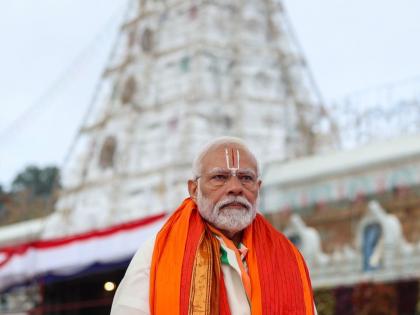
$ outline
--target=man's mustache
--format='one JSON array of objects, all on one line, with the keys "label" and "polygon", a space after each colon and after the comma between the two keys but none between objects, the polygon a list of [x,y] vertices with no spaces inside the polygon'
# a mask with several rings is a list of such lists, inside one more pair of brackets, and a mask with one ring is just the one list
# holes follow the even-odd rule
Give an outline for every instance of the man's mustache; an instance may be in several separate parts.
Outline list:
[{"label": "man's mustache", "polygon": [[250,210],[252,206],[250,202],[245,198],[241,196],[233,197],[235,196],[230,196],[220,201],[216,204],[216,208],[220,210],[221,209],[225,207],[231,205],[229,204],[235,203],[239,204],[246,208],[248,210]]}]

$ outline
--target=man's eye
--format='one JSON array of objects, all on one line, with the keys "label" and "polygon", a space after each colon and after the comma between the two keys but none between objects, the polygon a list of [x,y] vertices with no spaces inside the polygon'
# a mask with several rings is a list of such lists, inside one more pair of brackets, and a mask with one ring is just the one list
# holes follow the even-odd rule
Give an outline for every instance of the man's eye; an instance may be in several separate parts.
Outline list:
[{"label": "man's eye", "polygon": [[224,174],[217,174],[213,176],[212,179],[215,180],[219,181],[223,181],[227,180],[228,176]]},{"label": "man's eye", "polygon": [[238,178],[242,181],[252,182],[254,181],[254,177],[250,175],[242,175]]}]

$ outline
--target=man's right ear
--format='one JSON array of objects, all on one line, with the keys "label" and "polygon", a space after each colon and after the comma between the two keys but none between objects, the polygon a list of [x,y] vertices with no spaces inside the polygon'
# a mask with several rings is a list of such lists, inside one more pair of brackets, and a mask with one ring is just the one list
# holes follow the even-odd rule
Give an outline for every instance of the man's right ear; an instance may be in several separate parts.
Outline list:
[{"label": "man's right ear", "polygon": [[194,202],[197,202],[197,196],[198,182],[195,180],[190,179],[189,181],[188,179],[188,188],[189,194],[191,198]]}]

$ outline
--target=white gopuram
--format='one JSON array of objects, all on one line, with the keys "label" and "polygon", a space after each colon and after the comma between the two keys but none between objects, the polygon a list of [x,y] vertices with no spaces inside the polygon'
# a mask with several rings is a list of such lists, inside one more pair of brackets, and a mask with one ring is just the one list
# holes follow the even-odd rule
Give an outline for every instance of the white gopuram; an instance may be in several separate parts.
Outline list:
[{"label": "white gopuram", "polygon": [[101,228],[174,209],[186,195],[186,181],[190,175],[190,164],[199,147],[213,137],[224,135],[239,136],[249,143],[263,162],[273,159],[285,159],[310,154],[328,145],[331,140],[327,135],[333,128],[326,114],[303,57],[294,38],[281,1],[269,0],[258,1],[178,0],[136,0],[131,3],[112,56],[81,128],[63,171],[63,191],[59,199],[56,212],[48,219],[43,232],[43,238],[62,236]]}]

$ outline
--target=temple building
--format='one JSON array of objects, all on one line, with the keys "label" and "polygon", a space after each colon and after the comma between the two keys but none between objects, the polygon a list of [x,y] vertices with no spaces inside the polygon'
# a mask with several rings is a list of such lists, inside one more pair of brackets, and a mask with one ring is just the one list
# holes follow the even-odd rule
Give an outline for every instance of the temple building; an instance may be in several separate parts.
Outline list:
[{"label": "temple building", "polygon": [[229,135],[243,138],[256,153],[262,164],[261,208],[265,216],[291,239],[305,256],[311,273],[319,314],[368,314],[363,307],[375,307],[363,300],[368,289],[382,294],[379,301],[386,301],[393,312],[376,314],[410,314],[419,309],[420,245],[420,139],[414,135],[342,151],[341,124],[343,117],[324,105],[295,37],[281,0],[249,1],[188,0],[132,0],[129,4],[124,22],[110,59],[62,171],[62,186],[51,214],[0,228],[0,314],[108,314],[114,291],[136,249],[160,228],[168,215],[187,195],[187,181],[191,176],[192,158],[205,142],[217,136]]}]

